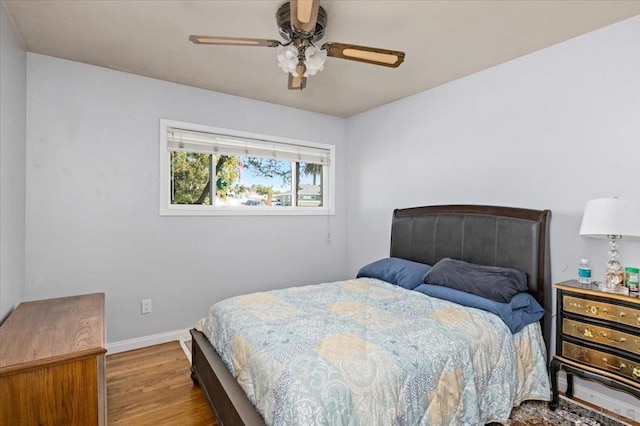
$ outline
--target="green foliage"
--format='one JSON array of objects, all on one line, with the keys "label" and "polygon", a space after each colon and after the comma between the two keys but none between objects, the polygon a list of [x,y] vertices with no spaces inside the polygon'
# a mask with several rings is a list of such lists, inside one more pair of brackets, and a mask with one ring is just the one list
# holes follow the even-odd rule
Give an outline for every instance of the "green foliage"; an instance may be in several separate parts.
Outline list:
[{"label": "green foliage", "polygon": [[[212,204],[211,195],[211,169],[215,169],[215,193],[218,198],[225,199],[232,193],[241,194],[252,190],[270,200],[274,195],[273,187],[262,185],[254,185],[250,188],[237,184],[242,168],[250,168],[257,174],[268,178],[281,177],[283,182],[283,186],[290,185],[292,174],[288,162],[272,159],[252,157],[220,156],[177,151],[171,151],[172,175],[172,204]],[[309,163],[296,163],[298,175],[313,175],[313,184],[315,185],[316,177],[322,175],[322,165]]]},{"label": "green foliage", "polygon": [[[195,204],[200,199],[203,192],[208,186],[210,176],[211,154],[205,154],[191,153],[176,151],[171,151],[172,177],[172,204]],[[206,196],[197,204],[211,204],[210,196]]]},{"label": "green foliage", "polygon": [[[171,151],[172,171],[172,204],[200,204],[211,205],[210,171],[212,166],[212,155],[177,151]],[[240,176],[240,164],[238,158],[234,156],[218,156],[215,166],[216,186],[216,196],[222,199],[226,199],[233,184]]]},{"label": "green foliage", "polygon": [[256,185],[252,185],[252,188],[257,194],[265,196],[270,200],[274,194],[273,189],[271,186],[267,186],[259,184],[254,184]]},{"label": "green foliage", "polygon": [[238,157],[232,156],[221,156],[218,156],[218,158],[216,165],[216,196],[222,199],[226,199],[233,185],[240,175],[240,165]]},{"label": "green foliage", "polygon": [[313,178],[313,185],[316,185],[316,182],[317,176],[321,176],[323,168],[322,164],[308,163],[301,163],[301,172],[305,175],[309,176],[310,174]]},{"label": "green foliage", "polygon": [[249,191],[251,189],[247,187],[248,186],[237,184],[233,187],[233,191],[237,194],[243,194]]}]

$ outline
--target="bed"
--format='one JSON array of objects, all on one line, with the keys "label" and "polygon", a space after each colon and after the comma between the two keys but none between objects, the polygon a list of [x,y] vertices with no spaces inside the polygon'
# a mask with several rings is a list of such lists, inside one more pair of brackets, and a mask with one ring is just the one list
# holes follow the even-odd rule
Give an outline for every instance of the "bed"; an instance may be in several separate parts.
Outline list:
[{"label": "bed", "polygon": [[[542,338],[548,354],[551,330],[551,303],[549,253],[549,211],[490,206],[466,205],[451,205],[395,209],[392,220],[390,257],[432,265],[443,259],[457,259],[475,264],[513,268],[526,273],[527,290],[545,310],[541,322]],[[192,380],[201,386],[213,409],[220,425],[264,425],[265,421],[250,399],[255,400],[255,393],[266,392],[268,388],[282,386],[275,383],[262,390],[257,388],[245,393],[239,381],[247,388],[246,377],[236,371],[237,380],[229,371],[234,369],[228,355],[221,357],[203,332],[192,329]],[[303,291],[323,293],[320,297],[328,298],[326,292],[342,296],[346,289],[357,294],[365,289],[369,299],[371,294],[378,305],[394,305],[388,302],[406,295],[412,301],[410,305],[400,301],[389,311],[390,316],[417,304],[435,305],[440,313],[448,310],[441,303],[374,279],[363,278],[329,285],[311,286]],[[431,414],[420,417],[415,406],[394,423],[412,424],[417,423],[433,424],[446,423],[447,407],[440,409],[444,414],[432,409],[437,404],[430,404]],[[505,420],[504,413],[487,416],[483,413],[463,412],[451,417],[471,423]],[[460,386],[466,398],[472,401],[471,406],[492,404],[491,398],[475,403],[478,395],[469,396],[469,392],[482,394],[484,385],[476,381],[474,386]],[[540,393],[511,396],[514,406],[524,399],[548,399],[548,382],[544,382],[541,377],[538,383],[529,383],[530,388],[544,383],[545,389]],[[267,414],[268,423],[286,424],[292,422],[301,423],[300,418],[282,417],[280,410],[274,410],[275,414]],[[496,364],[498,373],[491,371],[485,372],[483,378],[487,382],[502,380],[509,387],[510,379],[504,379],[504,367]],[[336,340],[328,358],[344,355],[334,349],[348,346],[354,338],[349,334],[349,341]],[[353,315],[355,301],[341,300],[331,306],[343,306],[345,315]],[[245,302],[245,307],[255,306],[256,297],[272,297],[261,294],[235,300],[241,305]],[[364,405],[373,411],[384,408],[384,400],[375,402],[366,400]],[[423,380],[406,394],[424,392],[429,383]],[[359,417],[348,420],[355,424],[367,424],[367,412],[361,412]],[[249,345],[240,350],[240,357],[250,357],[256,355]],[[338,420],[323,415],[317,422],[332,424]],[[460,365],[469,365],[476,362],[463,357],[457,360]],[[397,395],[383,386],[387,393],[386,401],[393,400]],[[457,357],[449,354],[441,358],[443,365]],[[377,354],[379,364],[385,364],[386,352]],[[269,315],[285,315],[281,319],[286,323],[288,313],[269,312]],[[270,399],[273,406],[279,407],[278,394]],[[294,341],[290,350],[280,348],[281,353],[296,352]],[[493,314],[473,313],[473,315],[484,315],[491,324]],[[496,393],[493,397],[497,405],[501,395]],[[431,359],[438,359],[438,353],[430,353]],[[494,332],[485,328],[482,332],[487,335]],[[434,415],[442,415],[441,421],[434,420]],[[312,375],[317,364],[307,371]],[[545,379],[547,361],[543,361]],[[410,402],[403,401],[402,406],[411,406]],[[381,320],[379,327],[384,328],[385,321]],[[286,384],[288,390],[295,378]],[[421,341],[429,342],[427,338],[419,337]],[[441,378],[433,383],[445,383]],[[388,412],[397,407],[385,407]],[[455,338],[448,345],[455,346]],[[354,364],[351,368],[365,368]],[[416,318],[415,313],[410,313],[410,318]],[[333,338],[324,338],[323,344]],[[380,317],[384,319],[387,314],[383,312]],[[381,421],[376,416],[372,422]],[[450,383],[461,382],[457,378]],[[366,399],[366,394],[357,397]],[[253,325],[247,329],[256,330]],[[288,294],[278,294],[286,298]],[[477,323],[475,319],[468,324]]]}]

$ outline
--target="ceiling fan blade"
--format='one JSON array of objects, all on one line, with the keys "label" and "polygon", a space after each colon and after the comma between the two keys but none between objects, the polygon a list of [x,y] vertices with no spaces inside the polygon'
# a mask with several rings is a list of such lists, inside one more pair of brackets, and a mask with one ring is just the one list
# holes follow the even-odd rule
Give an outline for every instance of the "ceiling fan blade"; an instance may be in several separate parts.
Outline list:
[{"label": "ceiling fan blade", "polygon": [[223,45],[248,46],[257,46],[276,47],[281,45],[281,42],[277,40],[250,38],[228,37],[209,36],[201,35],[190,35],[189,40],[196,44]]},{"label": "ceiling fan blade", "polygon": [[299,32],[306,34],[313,34],[315,31],[319,8],[319,0],[290,0],[290,17],[293,28]]},{"label": "ceiling fan blade", "polygon": [[327,50],[328,56],[332,57],[363,62],[371,64],[396,68],[404,61],[405,53],[400,51],[396,51],[348,44],[340,43],[330,43],[323,44],[322,49]]},{"label": "ceiling fan blade", "polygon": [[295,77],[291,74],[289,72],[288,77],[288,89],[293,90],[301,90],[305,88],[306,86],[307,78],[305,77],[299,78],[301,77]]}]

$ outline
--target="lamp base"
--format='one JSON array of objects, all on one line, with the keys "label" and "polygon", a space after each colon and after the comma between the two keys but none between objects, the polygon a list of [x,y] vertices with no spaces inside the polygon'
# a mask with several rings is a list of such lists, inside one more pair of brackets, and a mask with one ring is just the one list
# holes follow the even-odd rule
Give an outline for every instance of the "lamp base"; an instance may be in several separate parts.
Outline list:
[{"label": "lamp base", "polygon": [[624,281],[624,271],[621,263],[616,259],[619,255],[618,248],[618,241],[621,237],[617,235],[608,235],[610,248],[609,253],[611,257],[607,263],[606,277],[606,281],[607,285],[611,288],[621,285]]},{"label": "lamp base", "polygon": [[607,269],[606,276],[606,283],[611,287],[615,287],[623,284],[624,280],[624,273],[625,272],[620,269],[616,270],[612,269]]},{"label": "lamp base", "polygon": [[608,283],[599,281],[596,281],[592,284],[595,284],[600,291],[611,293],[624,295],[629,296],[629,290],[628,288],[621,285],[618,285],[611,287]]}]

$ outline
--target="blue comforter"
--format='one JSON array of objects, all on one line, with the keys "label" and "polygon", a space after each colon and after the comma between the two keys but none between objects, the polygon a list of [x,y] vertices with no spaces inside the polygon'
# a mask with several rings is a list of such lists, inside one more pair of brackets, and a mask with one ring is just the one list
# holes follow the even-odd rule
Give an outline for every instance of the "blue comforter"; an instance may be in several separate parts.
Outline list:
[{"label": "blue comforter", "polygon": [[480,425],[491,421],[506,422],[513,407],[526,399],[549,400],[549,387],[543,343],[539,324],[530,324],[514,335],[495,314],[434,298],[371,278],[353,280],[257,293],[228,299],[213,305],[201,328],[268,425]]}]

